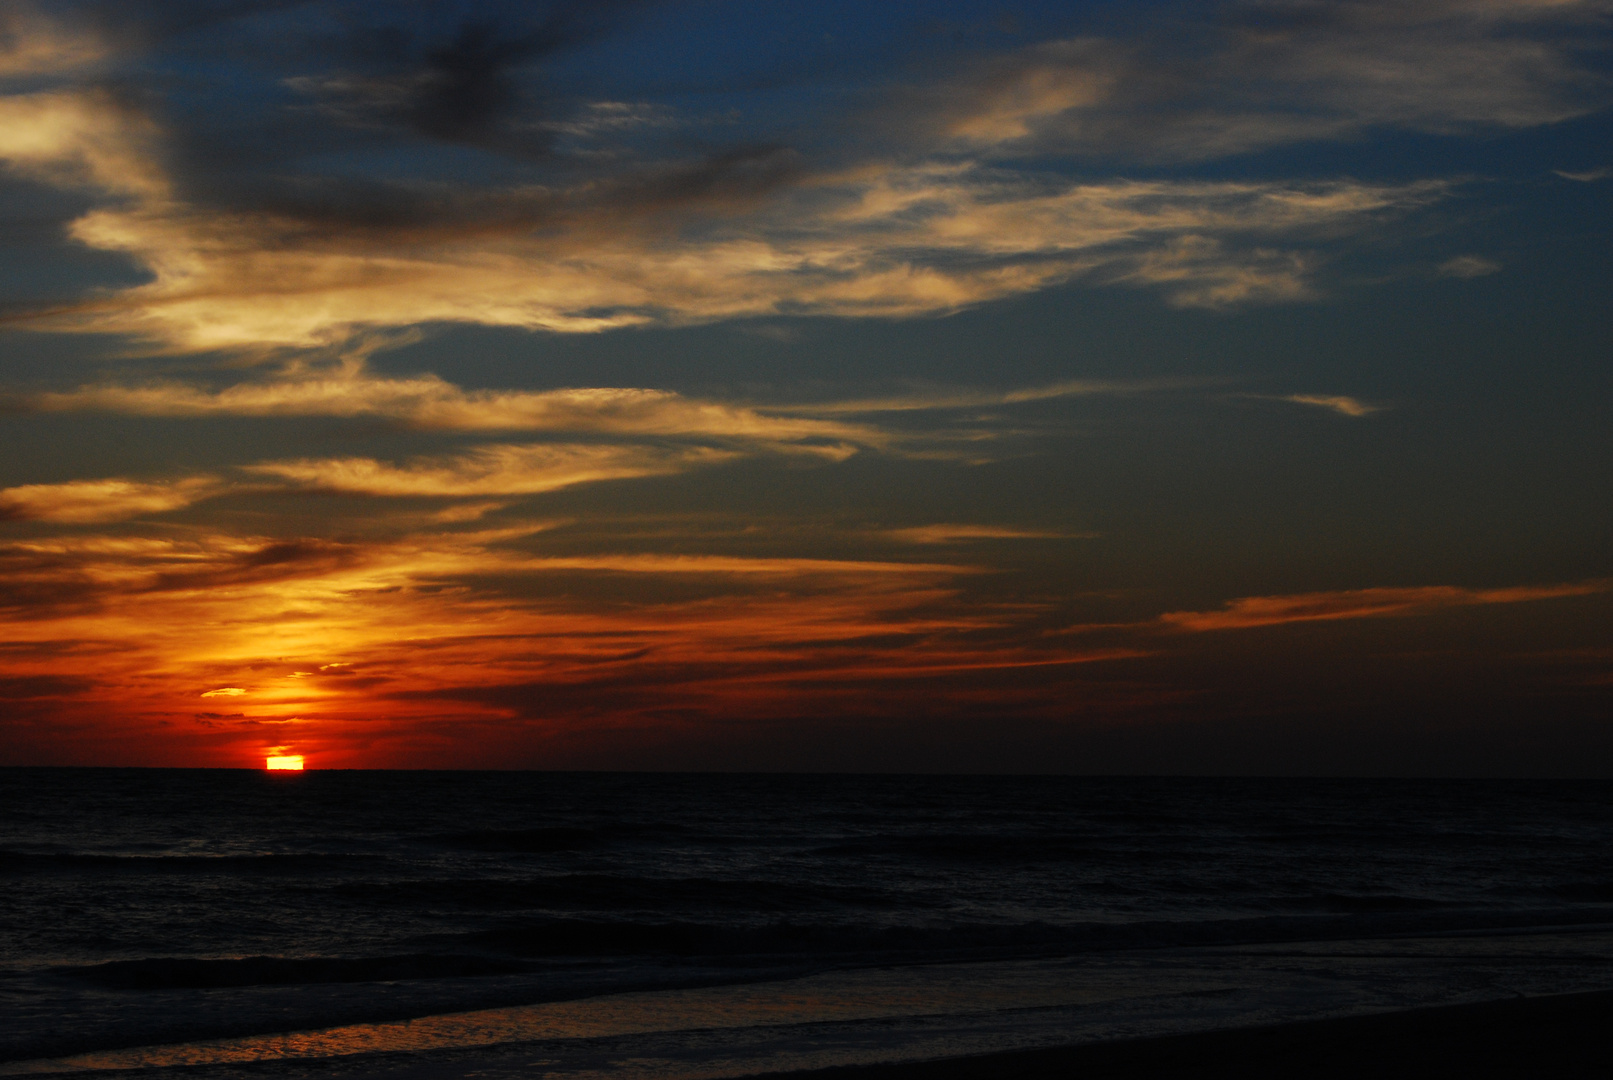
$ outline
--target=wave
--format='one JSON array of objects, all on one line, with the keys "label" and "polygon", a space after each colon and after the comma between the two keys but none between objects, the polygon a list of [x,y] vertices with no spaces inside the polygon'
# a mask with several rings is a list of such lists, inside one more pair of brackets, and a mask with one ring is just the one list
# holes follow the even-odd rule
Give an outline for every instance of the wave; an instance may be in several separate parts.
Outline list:
[{"label": "wave", "polygon": [[359,865],[370,867],[383,860],[381,856],[353,853],[273,853],[249,855],[119,855],[78,852],[57,852],[47,853],[0,850],[0,875],[14,875],[65,872],[99,872],[143,874],[252,873],[281,875],[285,874],[335,872]]},{"label": "wave", "polygon": [[87,982],[106,988],[124,990],[213,989],[232,987],[374,982],[398,980],[456,978],[527,973],[533,967],[529,964],[480,956],[426,954],[350,958],[287,958],[268,956],[223,959],[155,958],[110,962],[88,966],[55,968],[52,973]]},{"label": "wave", "polygon": [[880,835],[854,838],[812,848],[811,854],[818,856],[844,857],[897,856],[943,860],[1022,863],[1026,860],[1054,858],[1064,860],[1118,855],[1135,859],[1138,851],[1135,841],[1107,845],[1087,834],[1053,834],[928,833],[916,835]]},{"label": "wave", "polygon": [[474,851],[498,853],[546,853],[570,851],[596,845],[600,839],[597,829],[553,827],[515,830],[479,830],[435,835],[427,839],[450,847]]},{"label": "wave", "polygon": [[511,921],[502,926],[455,937],[462,945],[516,957],[555,959],[640,957],[695,958],[714,963],[767,964],[824,961],[859,964],[1034,956],[1062,956],[1127,949],[1245,945],[1403,935],[1475,932],[1523,927],[1607,923],[1613,915],[1607,907],[1493,911],[1426,909],[1415,903],[1362,904],[1356,913],[1290,914],[1237,918],[1119,922],[903,925],[871,926],[863,922],[834,925],[783,921],[747,926],[681,921],[632,922],[560,918]]},{"label": "wave", "polygon": [[747,879],[679,878],[600,874],[571,874],[519,879],[443,879],[347,882],[331,886],[330,893],[359,902],[409,908],[423,903],[473,909],[584,908],[593,910],[714,909],[766,912],[851,907],[870,909],[912,908],[929,906],[923,898],[876,888]]},{"label": "wave", "polygon": [[662,838],[684,832],[682,828],[672,824],[644,825],[617,823],[611,825],[595,827],[575,827],[561,826],[521,829],[484,829],[438,834],[427,837],[428,841],[463,850],[493,853],[520,854],[543,854],[576,851],[617,842],[626,839]]},{"label": "wave", "polygon": [[639,923],[582,919],[550,919],[529,921],[466,935],[467,941],[508,954],[529,957],[611,957],[634,956],[700,957],[773,963],[789,957],[837,955],[876,958],[889,955],[946,956],[962,951],[985,949],[996,951],[1043,947],[1063,940],[1066,931],[1043,924],[926,927],[905,925],[877,927],[776,922],[758,927],[675,921]]},{"label": "wave", "polygon": [[1444,902],[1423,897],[1392,894],[1346,894],[1331,893],[1307,897],[1293,905],[1325,911],[1348,912],[1392,912],[1425,911],[1453,906]]}]

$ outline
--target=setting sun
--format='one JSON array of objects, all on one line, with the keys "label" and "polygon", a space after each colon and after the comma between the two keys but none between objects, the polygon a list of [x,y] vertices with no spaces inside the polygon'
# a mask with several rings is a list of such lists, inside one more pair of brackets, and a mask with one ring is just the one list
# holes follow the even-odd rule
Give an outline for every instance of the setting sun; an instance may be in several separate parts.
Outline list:
[{"label": "setting sun", "polygon": [[266,758],[266,769],[273,771],[302,771],[304,767],[304,757],[300,755],[290,755],[288,756],[270,756]]}]

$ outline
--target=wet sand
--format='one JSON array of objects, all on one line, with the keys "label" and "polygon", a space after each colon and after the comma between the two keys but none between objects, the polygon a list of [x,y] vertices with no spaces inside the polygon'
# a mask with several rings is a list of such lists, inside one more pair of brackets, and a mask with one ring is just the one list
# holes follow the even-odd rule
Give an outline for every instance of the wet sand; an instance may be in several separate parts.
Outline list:
[{"label": "wet sand", "polygon": [[1497,1076],[1556,1080],[1613,1076],[1613,992],[1606,991],[1446,1007],[1311,1022],[998,1054],[933,1062],[840,1067],[768,1076],[796,1080],[1003,1080],[1194,1078],[1302,1077],[1308,1080],[1386,1080]]},{"label": "wet sand", "polygon": [[990,1077],[1350,1077],[1357,1080],[1452,1076],[1613,1077],[1613,931],[1594,926],[1435,937],[1141,951],[1057,959],[979,962],[822,972],[775,981],[624,993],[394,1021],[105,1051],[0,1065],[0,1074],[170,1080],[539,1080],[712,1080],[761,1076],[861,1080],[967,1080]]}]

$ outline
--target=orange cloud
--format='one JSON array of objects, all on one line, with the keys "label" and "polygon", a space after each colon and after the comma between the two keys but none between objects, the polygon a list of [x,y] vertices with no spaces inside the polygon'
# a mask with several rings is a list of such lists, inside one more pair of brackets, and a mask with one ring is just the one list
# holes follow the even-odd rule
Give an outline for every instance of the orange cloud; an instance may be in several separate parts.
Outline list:
[{"label": "orange cloud", "polygon": [[1112,95],[1121,67],[1119,52],[1102,39],[1072,39],[1038,44],[1015,56],[1001,57],[982,66],[968,81],[970,92],[942,114],[945,133],[967,143],[991,145],[1025,139],[1049,120],[1078,109],[1099,105]]},{"label": "orange cloud", "polygon": [[[236,470],[255,479],[244,483],[206,474],[161,481],[139,481],[115,478],[0,488],[0,520],[36,520],[63,523],[104,523],[169,512],[223,495],[291,490],[309,490],[384,497],[463,498],[481,496],[527,496],[589,483],[674,474],[738,459],[739,452],[714,447],[589,444],[493,444],[447,457],[417,458],[399,466],[368,458],[284,460],[241,466]],[[435,514],[438,523],[472,520],[504,504],[484,502]],[[848,454],[835,447],[808,447],[803,450],[838,460]]]},{"label": "orange cloud", "polygon": [[704,447],[670,449],[630,446],[541,444],[485,446],[451,458],[416,460],[401,468],[365,458],[300,460],[265,463],[243,467],[247,473],[277,478],[298,486],[320,490],[383,496],[438,496],[529,495],[584,483],[673,473],[734,458],[731,453]]},{"label": "orange cloud", "polygon": [[818,415],[893,413],[1007,406],[1076,397],[1131,394],[1179,388],[1194,384],[1185,380],[1120,381],[1108,380],[1064,380],[1053,384],[1009,390],[935,387],[892,396],[773,406],[769,410],[795,414]]},{"label": "orange cloud", "polygon": [[920,544],[946,544],[979,540],[1045,539],[1089,539],[1097,535],[1090,533],[1073,533],[994,526],[959,524],[936,524],[908,528],[885,530],[881,535],[901,542]]},{"label": "orange cloud", "polygon": [[[973,585],[990,568],[959,563],[690,552],[689,534],[627,534],[638,546],[596,541],[576,555],[574,537],[537,522],[486,529],[424,518],[403,535],[332,540],[171,527],[152,535],[65,535],[0,542],[0,641],[6,642],[10,694],[27,707],[11,723],[81,726],[97,739],[174,740],[197,762],[252,764],[272,745],[329,765],[421,761],[424,746],[470,755],[481,745],[537,746],[540,735],[632,724],[666,731],[679,725],[789,716],[958,715],[973,708],[1066,718],[1080,712],[1086,691],[1133,704],[1160,690],[1099,666],[1162,658],[1159,630],[1210,631],[1319,620],[1403,616],[1463,606],[1513,603],[1606,592],[1607,582],[1487,589],[1420,587],[1239,598],[1217,612],[1170,612],[1153,620],[1087,628],[1084,648],[1047,629],[1056,615],[1046,602],[987,598]],[[1025,534],[1008,528],[942,524],[910,538],[938,541]]]},{"label": "orange cloud", "polygon": [[[401,467],[366,459],[265,462],[239,467],[254,483],[194,477],[171,481],[97,480],[0,492],[0,507],[11,505],[12,516],[40,516],[27,508],[79,498],[86,507],[80,520],[111,520],[188,504],[232,491],[259,490],[278,482],[329,490],[398,495],[524,494],[598,480],[672,473],[759,453],[787,453],[838,462],[866,449],[910,457],[954,456],[926,444],[958,437],[945,431],[904,431],[836,416],[1008,407],[1077,396],[1142,393],[1195,385],[1190,381],[1073,381],[1009,390],[934,387],[888,397],[772,404],[741,404],[688,397],[668,391],[637,388],[569,388],[546,391],[467,391],[431,374],[391,379],[371,374],[361,357],[350,356],[326,369],[295,361],[274,376],[213,391],[178,382],[138,385],[101,384],[22,398],[28,408],[43,412],[93,411],[157,417],[254,416],[387,417],[424,429],[470,432],[519,431],[584,434],[615,439],[612,443],[487,446],[454,459],[420,460]],[[679,449],[622,440],[695,440],[707,444]],[[960,434],[972,444],[988,440],[998,433],[976,426]]]},{"label": "orange cloud", "polygon": [[406,378],[377,377],[365,369],[361,358],[349,358],[333,369],[318,372],[297,364],[279,378],[208,391],[184,383],[85,386],[73,391],[41,394],[26,399],[32,408],[46,412],[99,411],[148,416],[195,417],[218,415],[384,417],[435,430],[584,432],[628,436],[672,436],[731,440],[778,446],[812,441],[818,444],[881,445],[890,437],[870,426],[784,415],[776,410],[688,398],[670,391],[636,388],[570,388],[546,391],[467,391],[430,374]]},{"label": "orange cloud", "polygon": [[1360,418],[1383,410],[1384,406],[1372,404],[1347,395],[1336,395],[1296,393],[1285,395],[1246,394],[1236,395],[1240,398],[1278,401],[1321,408],[1352,418]]},{"label": "orange cloud", "polygon": [[24,485],[0,490],[0,519],[26,519],[70,523],[107,522],[175,510],[220,493],[226,485],[213,476],[196,476],[170,482],[140,482],[118,479],[75,481],[57,484]]},{"label": "orange cloud", "polygon": [[110,94],[94,90],[48,92],[0,96],[0,161],[22,175],[58,186],[89,189],[139,200],[144,207],[160,212],[170,209],[171,183],[157,161],[156,145],[159,140],[157,128]]},{"label": "orange cloud", "polygon": [[[707,447],[668,448],[643,446],[543,444],[483,446],[453,457],[417,459],[400,466],[365,458],[289,460],[242,466],[239,471],[260,479],[242,484],[207,475],[159,481],[108,479],[0,488],[0,519],[25,519],[67,523],[105,523],[173,511],[221,495],[280,490],[310,490],[387,497],[459,498],[492,495],[515,496],[532,495],[582,484],[676,473],[733,459],[737,454]],[[438,521],[472,520],[498,504],[483,504],[438,516]]]},{"label": "orange cloud", "polygon": [[1282,399],[1293,403],[1315,406],[1331,410],[1345,416],[1358,418],[1380,410],[1380,406],[1369,405],[1353,397],[1338,395],[1293,394]]},{"label": "orange cloud", "polygon": [[1451,607],[1515,603],[1595,594],[1609,591],[1609,582],[1597,581],[1581,583],[1477,590],[1446,586],[1382,588],[1276,596],[1238,598],[1221,610],[1209,612],[1172,612],[1158,616],[1161,622],[1178,629],[1193,632],[1228,630],[1301,622],[1416,615]]},{"label": "orange cloud", "polygon": [[649,718],[670,707],[719,718],[755,708],[804,708],[813,698],[855,705],[851,687],[922,676],[971,678],[1124,659],[1137,650],[1067,648],[1012,633],[1024,609],[958,601],[951,583],[978,568],[940,563],[639,552],[569,555],[543,551],[530,528],[420,533],[388,541],[278,539],[197,530],[158,537],[67,536],[0,544],[0,636],[28,658],[11,666],[30,686],[73,686],[73,716],[88,708],[108,733],[119,725],[212,747],[209,760],[248,760],[269,742],[363,763],[359,747],[409,739],[418,727],[542,718],[556,724],[584,723],[588,717]]}]

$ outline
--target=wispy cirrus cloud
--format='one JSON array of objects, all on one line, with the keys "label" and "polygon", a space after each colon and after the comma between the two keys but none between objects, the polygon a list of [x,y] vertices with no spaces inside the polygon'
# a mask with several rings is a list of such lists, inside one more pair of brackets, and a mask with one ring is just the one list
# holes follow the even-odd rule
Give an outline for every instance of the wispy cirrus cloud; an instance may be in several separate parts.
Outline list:
[{"label": "wispy cirrus cloud", "polygon": [[18,400],[23,407],[44,412],[101,412],[163,417],[244,416],[319,416],[388,418],[422,429],[476,432],[511,431],[580,432],[625,436],[664,436],[717,439],[756,444],[883,445],[890,437],[872,426],[807,418],[749,406],[691,398],[669,391],[639,388],[571,388],[543,391],[492,390],[468,391],[429,373],[400,379],[376,376],[359,359],[321,370],[298,365],[269,379],[243,382],[216,391],[181,382],[88,385],[72,391],[36,394]]},{"label": "wispy cirrus cloud", "polygon": [[[268,374],[219,388],[178,381],[90,384],[71,390],[14,395],[9,403],[14,410],[47,413],[88,412],[166,418],[229,416],[276,417],[326,416],[386,419],[418,430],[473,433],[518,432],[597,437],[630,446],[657,439],[699,444],[737,454],[782,453],[839,462],[863,450],[930,458],[941,452],[925,446],[949,438],[947,430],[909,431],[879,421],[880,414],[936,413],[1005,408],[1080,397],[1134,395],[1185,390],[1206,384],[1196,379],[1074,380],[1007,389],[920,384],[888,395],[819,400],[731,401],[692,397],[665,390],[628,387],[577,387],[548,390],[466,390],[431,374],[389,378],[370,371],[361,356],[323,365],[298,360]],[[995,437],[995,429],[975,423],[963,434],[972,444]]]},{"label": "wispy cirrus cloud", "polygon": [[1475,255],[1464,255],[1452,258],[1440,264],[1436,271],[1442,277],[1450,277],[1462,279],[1469,279],[1486,276],[1500,272],[1502,268],[1502,264],[1495,260]]},{"label": "wispy cirrus cloud", "polygon": [[367,458],[315,459],[270,462],[242,467],[250,475],[276,479],[296,488],[367,495],[401,497],[453,497],[536,494],[581,484],[675,473],[734,459],[735,454],[707,447],[663,448],[641,446],[540,444],[536,445],[490,445],[446,458],[418,460],[399,466]]},{"label": "wispy cirrus cloud", "polygon": [[1291,394],[1280,399],[1293,403],[1323,408],[1348,417],[1359,418],[1382,410],[1382,406],[1366,403],[1357,398],[1341,395]]},{"label": "wispy cirrus cloud", "polygon": [[[674,474],[735,459],[736,453],[709,447],[579,444],[491,445],[448,456],[418,458],[398,465],[369,458],[293,459],[239,466],[236,479],[212,474],[142,482],[118,478],[0,488],[0,518],[68,523],[105,523],[171,512],[224,495],[311,491],[393,498],[464,498],[534,495],[584,484]],[[472,521],[489,507],[478,503],[468,516]]]},{"label": "wispy cirrus cloud", "polygon": [[1317,230],[1349,229],[1425,206],[1447,189],[1437,182],[1392,185],[1134,181],[1072,183],[948,167],[925,167],[828,178],[719,215],[647,229],[603,209],[536,234],[529,223],[479,226],[435,240],[380,235],[347,246],[267,216],[214,218],[202,208],[155,206],[98,210],[73,223],[72,235],[90,247],[127,253],[153,274],[153,282],[38,319],[39,326],[136,334],[189,350],[325,345],[364,330],[436,322],[465,322],[566,332],[776,315],[908,317],[943,313],[1081,278],[1160,289],[1176,305],[1208,307],[1299,299],[1313,295],[1311,258],[1293,247]]},{"label": "wispy cirrus cloud", "polygon": [[[417,530],[398,536],[330,540],[301,536],[273,537],[194,528],[175,535],[73,535],[0,542],[0,610],[28,625],[62,619],[89,619],[78,630],[97,624],[108,609],[122,607],[133,622],[108,621],[92,637],[137,632],[139,607],[202,606],[222,612],[249,595],[260,614],[270,609],[315,623],[333,614],[342,596],[378,598],[404,588],[412,593],[407,604],[416,616],[425,614],[446,583],[502,578],[514,581],[586,573],[644,578],[768,579],[810,583],[908,581],[896,588],[921,588],[933,600],[937,583],[982,571],[976,566],[946,563],[632,550],[577,555],[531,550],[534,538],[550,528],[544,523],[520,522],[500,528]],[[481,600],[463,592],[466,608],[485,612],[502,607],[517,611],[529,605],[518,588],[507,596],[496,587]],[[373,623],[376,634],[395,634],[399,625],[380,620]],[[32,640],[38,633],[18,631],[17,641]]]},{"label": "wispy cirrus cloud", "polygon": [[1217,611],[1183,611],[1161,614],[1158,621],[1172,628],[1192,632],[1232,630],[1306,622],[1419,615],[1454,607],[1517,603],[1599,594],[1613,588],[1607,580],[1563,584],[1477,589],[1443,586],[1388,587],[1288,595],[1245,597],[1233,600]]},{"label": "wispy cirrus cloud", "polygon": [[880,535],[899,542],[926,545],[952,544],[996,540],[1083,539],[1095,538],[1095,533],[1079,533],[972,524],[933,524],[922,526],[884,530]]},{"label": "wispy cirrus cloud", "polygon": [[1371,403],[1349,395],[1295,393],[1284,395],[1244,394],[1239,397],[1285,402],[1324,409],[1349,418],[1361,418],[1383,410],[1385,406]]},{"label": "wispy cirrus cloud", "polygon": [[542,557],[527,561],[523,566],[530,571],[556,571],[589,570],[639,574],[835,577],[877,575],[951,576],[984,572],[979,568],[965,565],[872,560],[783,557],[738,557],[718,555],[651,554],[632,554]]},{"label": "wispy cirrus cloud", "polygon": [[1603,0],[1508,3],[1479,0],[1365,0],[1331,5],[1292,0],[1221,5],[1182,16],[1175,31],[1148,36],[1081,37],[1043,42],[980,60],[956,77],[916,91],[902,113],[920,109],[932,117],[931,135],[953,139],[960,148],[997,155],[1063,153],[1190,162],[1299,142],[1358,138],[1371,128],[1395,127],[1446,134],[1488,128],[1519,128],[1555,123],[1606,106],[1607,78],[1582,62],[1587,43],[1605,38],[1609,5]]},{"label": "wispy cirrus cloud", "polygon": [[[165,513],[221,496],[296,491],[321,491],[389,498],[479,499],[528,496],[582,484],[683,473],[761,454],[784,453],[837,463],[865,449],[921,458],[942,453],[925,447],[948,432],[903,433],[842,416],[1008,407],[1077,396],[1144,393],[1192,383],[1072,381],[1012,390],[930,387],[887,397],[765,405],[695,399],[667,391],[633,388],[572,388],[543,391],[467,391],[431,374],[392,379],[371,373],[360,358],[349,358],[327,368],[296,362],[270,376],[216,390],[178,381],[141,384],[103,384],[19,397],[15,405],[38,412],[98,412],[170,418],[225,416],[291,417],[320,416],[387,418],[424,430],[479,433],[506,431],[591,437],[591,442],[492,443],[451,454],[394,463],[367,457],[282,459],[246,464],[218,472],[165,479],[103,478],[0,489],[0,517],[63,522],[108,522]],[[437,515],[437,520],[471,520],[500,505],[485,503]],[[970,429],[970,442],[991,438],[992,432]]]},{"label": "wispy cirrus cloud", "polygon": [[809,415],[842,415],[917,412],[999,407],[1087,396],[1136,394],[1186,388],[1201,384],[1193,380],[1165,379],[1127,381],[1073,379],[1037,386],[1005,390],[939,386],[915,387],[907,392],[875,397],[865,397],[774,406],[776,410]]},{"label": "wispy cirrus cloud", "polygon": [[[909,317],[947,312],[1077,279],[1161,289],[1173,304],[1210,307],[1299,299],[1313,294],[1308,240],[1413,210],[1441,197],[1445,184],[1281,183],[1108,180],[1079,182],[964,163],[877,164],[796,177],[766,155],[730,166],[744,182],[603,181],[487,192],[367,180],[371,200],[400,200],[396,214],[356,214],[344,225],[265,200],[253,208],[217,207],[191,197],[165,171],[160,129],[97,90],[0,98],[0,159],[35,177],[102,190],[112,201],[70,223],[71,236],[94,249],[124,253],[151,275],[150,282],[23,317],[39,328],[126,333],[189,350],[324,346],[367,330],[444,321],[571,332],[773,315]],[[683,193],[664,198],[651,193],[658,183]]]}]

